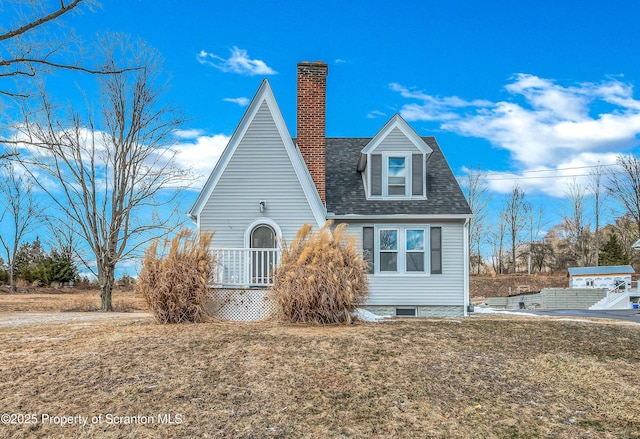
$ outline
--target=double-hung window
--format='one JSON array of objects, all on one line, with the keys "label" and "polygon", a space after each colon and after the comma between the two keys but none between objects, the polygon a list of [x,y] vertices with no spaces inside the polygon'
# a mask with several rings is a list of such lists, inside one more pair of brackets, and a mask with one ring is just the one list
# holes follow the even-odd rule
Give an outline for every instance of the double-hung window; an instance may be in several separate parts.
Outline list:
[{"label": "double-hung window", "polygon": [[406,272],[412,272],[421,273],[425,272],[426,261],[425,242],[425,229],[406,229],[405,232],[406,239],[405,240],[405,248],[406,252],[405,257],[405,268]]},{"label": "double-hung window", "polygon": [[406,196],[407,192],[407,161],[406,157],[399,157],[389,156],[387,159],[387,196]]},{"label": "double-hung window", "polygon": [[363,247],[363,257],[368,264],[370,274],[388,275],[393,274],[425,275],[442,274],[442,230],[441,226],[419,225],[381,225],[363,227],[362,243]]},{"label": "double-hung window", "polygon": [[367,198],[400,199],[414,199],[419,200],[426,199],[426,187],[425,154],[399,151],[386,151],[381,153],[369,154],[367,171],[364,175],[367,192]]},{"label": "double-hung window", "polygon": [[379,229],[379,248],[380,254],[379,261],[379,272],[390,272],[394,273],[398,271],[398,256],[399,254],[398,229]]},{"label": "double-hung window", "polygon": [[381,274],[391,274],[395,273],[400,274],[428,274],[427,232],[428,228],[412,227],[398,227],[390,228],[382,227],[378,229],[377,238],[378,238],[377,245],[377,272]]}]

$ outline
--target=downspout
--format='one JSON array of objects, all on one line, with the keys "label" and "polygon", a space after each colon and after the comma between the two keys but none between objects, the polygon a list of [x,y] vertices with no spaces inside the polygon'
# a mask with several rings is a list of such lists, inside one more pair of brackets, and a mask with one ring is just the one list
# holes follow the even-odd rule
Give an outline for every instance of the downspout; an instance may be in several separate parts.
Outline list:
[{"label": "downspout", "polygon": [[469,301],[469,256],[469,229],[470,219],[467,218],[465,221],[463,230],[464,252],[464,264],[463,283],[464,305],[464,317],[468,317]]}]

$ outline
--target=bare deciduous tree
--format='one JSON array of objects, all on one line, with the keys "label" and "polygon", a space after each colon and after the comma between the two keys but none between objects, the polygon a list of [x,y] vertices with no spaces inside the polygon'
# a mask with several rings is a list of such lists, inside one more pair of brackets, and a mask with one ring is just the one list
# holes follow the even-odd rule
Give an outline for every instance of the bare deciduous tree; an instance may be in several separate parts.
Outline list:
[{"label": "bare deciduous tree", "polygon": [[579,266],[586,266],[591,265],[591,255],[589,243],[590,239],[590,227],[585,218],[585,188],[575,180],[568,183],[567,188],[565,192],[567,200],[568,206],[565,210],[563,217],[563,224],[566,228],[568,249],[575,263]]},{"label": "bare deciduous tree", "polygon": [[616,171],[611,173],[607,190],[608,194],[619,203],[624,208],[625,212],[631,215],[636,225],[636,231],[640,235],[640,160],[632,155],[619,155],[616,160],[617,166]]},{"label": "bare deciduous tree", "polygon": [[489,234],[489,238],[492,249],[492,263],[494,271],[498,274],[503,274],[504,270],[504,241],[507,229],[506,219],[503,211],[499,215],[498,222],[494,224],[494,229]]},{"label": "bare deciduous tree", "polygon": [[[163,103],[165,84],[162,80],[159,55],[142,44],[133,44],[125,38],[112,38],[110,42],[104,42],[105,69],[113,69],[122,59],[132,66],[142,66],[136,70],[100,77],[100,117],[97,121],[90,110],[85,117],[73,109],[69,109],[67,118],[62,116],[43,94],[43,121],[34,123],[27,117],[19,128],[26,150],[20,157],[26,169],[34,175],[47,177],[37,179],[42,189],[50,195],[64,215],[72,220],[74,227],[95,257],[95,267],[86,265],[98,278],[103,311],[112,311],[112,294],[117,263],[134,256],[151,240],[176,228],[181,217],[177,207],[179,189],[190,180],[190,172],[180,169],[175,163],[175,151],[171,149],[175,139],[174,133],[183,121],[176,109]],[[53,185],[46,184],[46,180],[54,181]]]},{"label": "bare deciduous tree", "polygon": [[36,201],[33,186],[26,176],[17,175],[12,162],[2,166],[2,171],[0,175],[0,201],[2,209],[0,213],[0,222],[1,226],[0,241],[6,255],[10,285],[15,292],[16,289],[14,276],[15,268],[15,257],[20,245],[25,237],[41,219],[42,209]]},{"label": "bare deciduous tree", "polygon": [[605,168],[599,162],[590,172],[590,180],[587,186],[587,190],[594,196],[594,218],[595,222],[594,241],[594,262],[595,266],[599,266],[600,238],[600,217],[603,199],[602,188],[602,179],[605,175]]},{"label": "bare deciduous tree", "polygon": [[489,194],[486,176],[479,168],[468,173],[462,180],[463,190],[474,217],[470,220],[469,231],[469,240],[470,254],[476,256],[472,261],[476,260],[475,267],[480,275],[482,264],[482,244],[487,238],[487,218],[489,211],[490,194]]},{"label": "bare deciduous tree", "polygon": [[[544,251],[539,251],[540,248],[545,246],[540,244],[539,239],[543,227],[545,223],[544,214],[544,210],[542,206],[539,206],[538,209],[530,208],[529,211],[528,221],[529,231],[529,250],[527,267],[528,265],[528,274],[531,274],[534,264],[541,270],[540,266],[544,263],[544,259],[545,254]],[[534,252],[536,256],[534,259]]]},{"label": "bare deciduous tree", "polygon": [[[0,32],[0,78],[31,79],[52,69],[74,70],[97,74],[110,72],[101,68],[93,68],[82,64],[79,57],[78,40],[73,31],[66,29],[56,29],[56,25],[60,24],[61,17],[69,15],[73,12],[79,10],[79,6],[84,3],[89,8],[96,3],[91,0],[33,0],[29,1],[6,1],[2,11],[7,24]],[[29,96],[20,88],[21,82],[11,84],[4,82],[0,91],[0,95],[22,98]]]},{"label": "bare deciduous tree", "polygon": [[517,184],[515,184],[508,198],[505,202],[503,213],[505,218],[507,228],[511,241],[512,272],[515,273],[517,264],[516,265],[517,258],[516,249],[520,240],[520,235],[526,225],[528,206],[525,200],[525,191]]},{"label": "bare deciduous tree", "polygon": [[[37,80],[47,73],[53,71],[73,71],[99,75],[106,75],[123,72],[127,69],[118,66],[92,65],[81,42],[72,29],[63,27],[64,19],[76,12],[90,10],[98,3],[94,0],[6,0],[0,3],[0,10],[3,20],[3,25],[0,29],[0,80],[0,97],[9,98],[0,102],[0,113],[7,125],[11,124],[13,116],[21,110],[12,107],[23,106],[33,95],[40,84]],[[15,157],[15,150],[0,151],[0,160]],[[7,146],[17,145],[2,133],[0,137],[0,144]]]}]

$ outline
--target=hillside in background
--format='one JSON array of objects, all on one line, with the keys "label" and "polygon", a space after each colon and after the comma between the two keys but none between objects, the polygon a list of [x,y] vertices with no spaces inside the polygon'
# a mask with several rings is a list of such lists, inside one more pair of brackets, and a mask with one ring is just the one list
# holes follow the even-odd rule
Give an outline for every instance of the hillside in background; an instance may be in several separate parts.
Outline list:
[{"label": "hillside in background", "polygon": [[528,291],[539,291],[544,288],[564,288],[569,286],[569,280],[566,274],[536,274],[532,275],[522,274],[505,274],[501,275],[470,275],[470,297],[495,297],[508,296],[511,290],[511,294],[517,294],[519,286],[528,287]]}]

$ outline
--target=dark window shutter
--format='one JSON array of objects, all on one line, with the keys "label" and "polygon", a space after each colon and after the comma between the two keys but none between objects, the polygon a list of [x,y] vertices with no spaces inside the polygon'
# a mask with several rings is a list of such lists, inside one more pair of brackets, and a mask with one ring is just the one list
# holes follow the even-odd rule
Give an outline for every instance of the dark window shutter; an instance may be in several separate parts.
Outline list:
[{"label": "dark window shutter", "polygon": [[371,192],[371,196],[382,196],[382,155],[378,154],[371,154],[371,180],[370,184]]},{"label": "dark window shutter", "polygon": [[374,258],[375,254],[374,247],[374,227],[363,227],[363,258],[369,265],[369,273],[374,273]]},{"label": "dark window shutter", "polygon": [[412,154],[412,195],[417,196],[423,196],[423,171],[424,159],[422,154]]},{"label": "dark window shutter", "polygon": [[442,274],[442,246],[441,227],[430,227],[430,248],[431,270],[431,274]]}]

